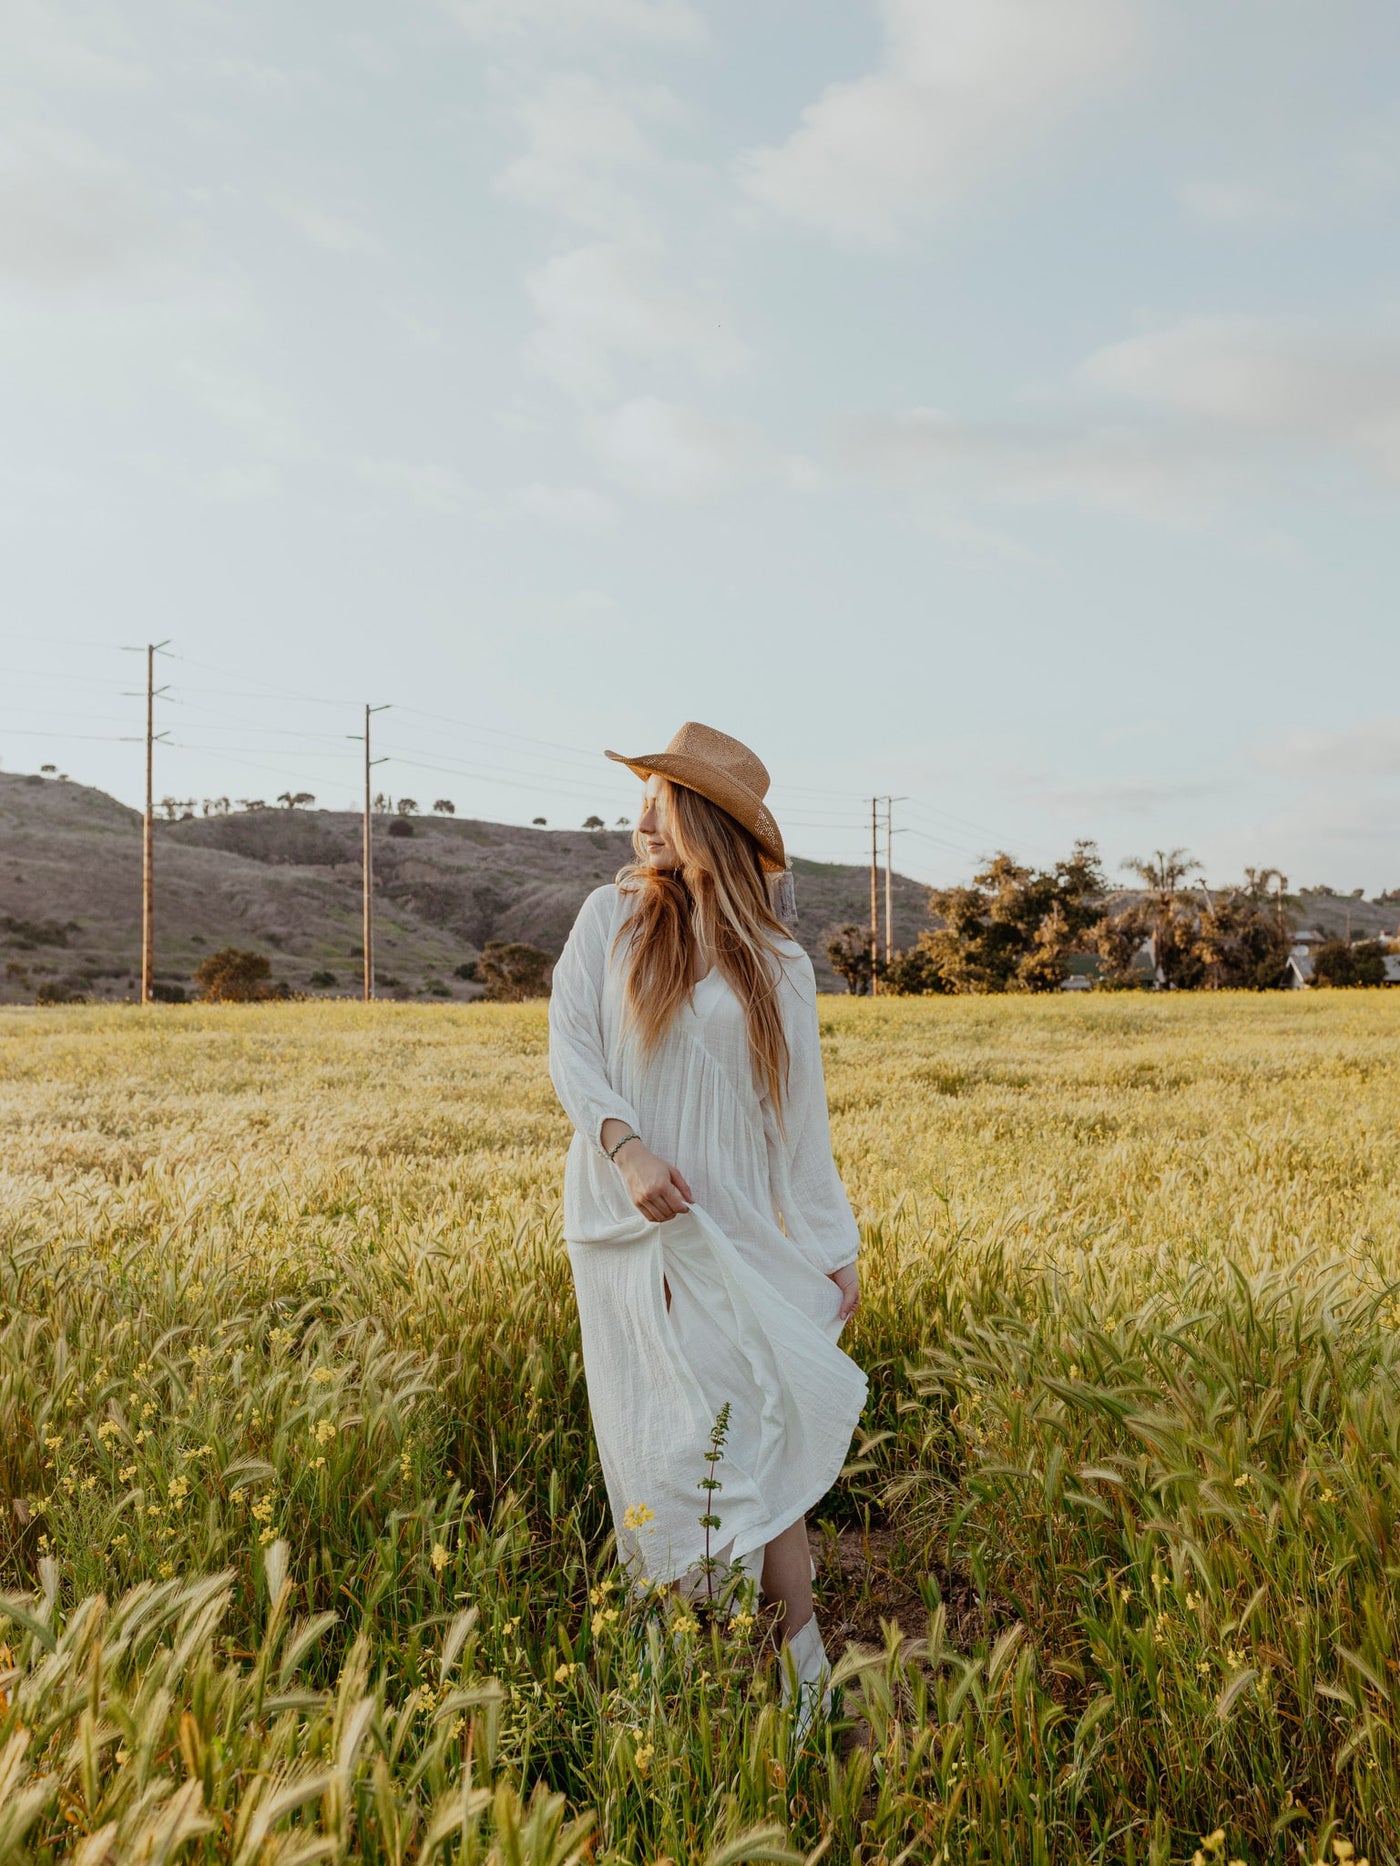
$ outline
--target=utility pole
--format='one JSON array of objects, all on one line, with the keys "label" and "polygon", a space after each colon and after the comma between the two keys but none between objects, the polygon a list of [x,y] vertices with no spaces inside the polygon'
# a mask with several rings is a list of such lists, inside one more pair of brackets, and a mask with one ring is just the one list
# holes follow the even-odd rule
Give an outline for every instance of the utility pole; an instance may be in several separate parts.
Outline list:
[{"label": "utility pole", "polygon": [[879,933],[878,904],[878,798],[872,796],[871,805],[870,919],[871,996],[878,996],[878,978],[877,973]]},{"label": "utility pole", "polygon": [[885,958],[887,967],[892,960],[893,952],[892,936],[893,930],[892,882],[892,839],[894,832],[892,822],[892,806],[894,801],[906,801],[905,797],[895,798],[886,795],[885,885]]},{"label": "utility pole", "polygon": [[145,811],[143,823],[142,905],[142,951],[140,1003],[146,1005],[152,1001],[153,987],[154,895],[154,859],[153,836],[154,809],[153,786],[153,748],[156,741],[165,737],[164,733],[156,734],[154,728],[154,699],[168,690],[154,687],[154,656],[168,645],[168,639],[158,644],[147,644],[145,651],[147,664],[145,754]]},{"label": "utility pole", "polygon": [[363,1000],[367,1003],[372,1001],[374,993],[372,892],[373,880],[371,769],[374,764],[386,762],[385,758],[371,759],[370,723],[372,713],[387,709],[387,704],[378,706],[364,705],[365,721],[363,735],[347,735],[355,739],[364,739],[364,795],[362,877],[363,969]]}]

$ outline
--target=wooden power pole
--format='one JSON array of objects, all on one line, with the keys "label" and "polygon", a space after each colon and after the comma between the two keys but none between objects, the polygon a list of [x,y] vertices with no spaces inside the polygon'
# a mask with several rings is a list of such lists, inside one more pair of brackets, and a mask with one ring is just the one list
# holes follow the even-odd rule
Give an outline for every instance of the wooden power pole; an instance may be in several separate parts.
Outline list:
[{"label": "wooden power pole", "polygon": [[893,827],[892,820],[893,801],[906,801],[905,797],[895,798],[887,795],[884,800],[886,805],[885,822],[885,960],[888,967],[893,958],[892,850]]},{"label": "wooden power pole", "polygon": [[373,876],[371,771],[373,765],[387,760],[371,758],[371,715],[387,707],[366,705],[363,735],[349,735],[357,739],[362,737],[364,746],[364,792],[362,878],[363,999],[368,1004],[374,997],[373,922],[372,900]]},{"label": "wooden power pole", "polygon": [[147,644],[146,722],[145,743],[145,812],[143,824],[142,925],[142,952],[140,1002],[145,1006],[152,1001],[153,989],[154,901],[154,860],[153,837],[154,808],[153,787],[153,748],[158,736],[154,730],[154,698],[166,689],[154,688],[154,656],[168,644]]},{"label": "wooden power pole", "polygon": [[877,974],[879,935],[878,894],[878,798],[872,797],[871,806],[870,920],[871,996],[878,996],[878,978]]}]

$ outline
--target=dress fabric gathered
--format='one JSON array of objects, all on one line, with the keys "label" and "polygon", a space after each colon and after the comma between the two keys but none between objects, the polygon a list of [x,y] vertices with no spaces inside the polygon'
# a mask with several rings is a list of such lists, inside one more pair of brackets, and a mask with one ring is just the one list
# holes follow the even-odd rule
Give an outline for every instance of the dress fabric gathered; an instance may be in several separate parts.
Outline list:
[{"label": "dress fabric gathered", "polygon": [[[860,1236],[832,1157],[812,964],[796,942],[783,942],[778,988],[791,1063],[781,1122],[752,1068],[743,1006],[716,966],[703,979],[650,1055],[625,1026],[626,934],[618,940],[636,898],[625,886],[606,885],[586,899],[554,971],[550,1011],[550,1077],[575,1129],[564,1172],[564,1231],[577,1294],[590,1408],[621,1558],[635,1581],[686,1582],[706,1552],[706,1452],[720,1407],[730,1408],[709,1552],[759,1578],[765,1545],[809,1510],[838,1477],[866,1398],[866,1376],[839,1347],[841,1291],[827,1273],[856,1260]],[[695,1195],[690,1210],[658,1225],[639,1214],[599,1139],[610,1116],[638,1130],[648,1149],[677,1167]]]}]

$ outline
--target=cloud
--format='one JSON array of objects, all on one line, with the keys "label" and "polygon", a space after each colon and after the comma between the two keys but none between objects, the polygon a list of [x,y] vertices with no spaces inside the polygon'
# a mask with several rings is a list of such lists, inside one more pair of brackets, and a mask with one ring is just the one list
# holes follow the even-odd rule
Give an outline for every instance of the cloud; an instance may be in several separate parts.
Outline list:
[{"label": "cloud", "polygon": [[[42,85],[87,92],[127,92],[151,85],[154,75],[148,64],[121,42],[125,31],[120,10],[108,8],[103,18],[87,8],[80,24],[64,22],[61,10],[43,0],[6,0],[0,11],[0,69],[10,81],[28,79]],[[103,36],[118,43],[101,45]]]},{"label": "cloud", "polygon": [[595,530],[614,522],[617,514],[615,505],[595,489],[584,486],[560,486],[534,481],[520,490],[511,501],[513,510],[524,516],[570,529]]},{"label": "cloud", "polygon": [[703,44],[708,36],[702,15],[683,0],[443,0],[444,9],[473,39],[500,47],[533,49],[543,45],[553,55],[566,45],[579,43],[591,47],[601,40],[631,42],[665,49],[688,48]]},{"label": "cloud", "polygon": [[385,250],[383,244],[377,237],[349,218],[331,214],[311,204],[283,197],[276,204],[280,213],[305,236],[309,242],[322,250],[344,256],[383,257]]},{"label": "cloud", "polygon": [[773,458],[760,432],[746,422],[711,416],[694,409],[648,397],[627,401],[592,423],[590,433],[599,459],[620,482],[640,493],[663,498],[684,499],[705,496],[773,470]]},{"label": "cloud", "polygon": [[1194,434],[1156,434],[1142,429],[1100,422],[972,420],[930,406],[849,419],[838,436],[838,452],[849,471],[916,487],[932,487],[959,504],[980,497],[1028,504],[1067,503],[1178,524],[1199,522],[1225,493],[1224,466]]},{"label": "cloud", "polygon": [[1132,62],[1137,40],[1133,9],[1121,0],[881,0],[885,40],[880,69],[853,82],[833,84],[803,112],[799,126],[782,145],[749,151],[739,162],[740,182],[754,202],[850,246],[894,246],[926,217],[1019,162],[1088,98],[1119,80]]},{"label": "cloud", "polygon": [[1336,729],[1294,728],[1270,739],[1256,741],[1250,748],[1251,761],[1258,770],[1280,775],[1328,777],[1342,782],[1360,777],[1400,777],[1400,717],[1379,717]]},{"label": "cloud", "polygon": [[172,255],[179,241],[170,227],[157,219],[130,174],[81,139],[54,130],[30,131],[0,140],[0,277],[25,285],[56,289],[74,288],[141,268]]},{"label": "cloud", "polygon": [[648,134],[649,125],[678,121],[683,111],[672,93],[659,84],[625,94],[614,84],[605,86],[586,72],[553,73],[516,97],[513,110],[527,145],[496,177],[495,186],[500,193],[601,233],[639,235],[649,218],[636,196],[637,175],[660,168],[660,158]]},{"label": "cloud", "polygon": [[615,361],[655,363],[682,361],[714,377],[736,367],[743,357],[742,346],[725,327],[723,313],[698,291],[676,291],[659,277],[653,253],[618,243],[598,243],[557,255],[528,276],[527,289],[539,322],[526,350],[532,364],[562,387],[581,398],[599,398],[613,392]]},{"label": "cloud", "polygon": [[990,498],[1026,503],[1067,503],[1174,524],[1198,524],[1233,504],[1342,464],[1391,488],[1400,477],[1400,328],[1384,323],[1338,327],[1256,318],[1193,319],[1103,346],[1086,357],[1034,415],[980,420],[928,406],[851,418],[839,432],[838,451],[849,471],[939,492],[946,499]]},{"label": "cloud", "polygon": [[1395,321],[1352,327],[1263,318],[1193,319],[1105,346],[1085,360],[1078,373],[1085,384],[1214,431],[1247,440],[1346,452],[1387,477],[1400,476],[1400,327]]},{"label": "cloud", "polygon": [[436,463],[365,457],[357,463],[358,474],[363,480],[399,493],[427,511],[446,516],[456,516],[475,512],[480,504],[476,489],[455,469]]},{"label": "cloud", "polygon": [[1177,189],[1177,200],[1186,218],[1200,225],[1230,230],[1277,227],[1288,224],[1297,218],[1298,207],[1267,185],[1238,179],[1216,178],[1199,178],[1184,183]]}]

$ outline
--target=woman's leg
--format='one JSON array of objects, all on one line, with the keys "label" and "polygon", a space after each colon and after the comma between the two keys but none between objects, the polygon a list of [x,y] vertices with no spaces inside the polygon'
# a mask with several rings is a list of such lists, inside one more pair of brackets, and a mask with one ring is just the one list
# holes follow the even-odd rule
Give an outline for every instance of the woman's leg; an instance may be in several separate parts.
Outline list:
[{"label": "woman's leg", "polygon": [[789,1637],[802,1628],[811,1617],[813,1610],[810,1552],[805,1518],[797,1521],[766,1545],[761,1581],[763,1594],[770,1603],[777,1604],[780,1610],[777,1631],[779,1640]]}]

